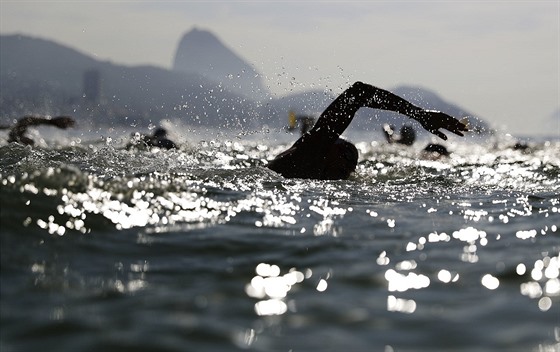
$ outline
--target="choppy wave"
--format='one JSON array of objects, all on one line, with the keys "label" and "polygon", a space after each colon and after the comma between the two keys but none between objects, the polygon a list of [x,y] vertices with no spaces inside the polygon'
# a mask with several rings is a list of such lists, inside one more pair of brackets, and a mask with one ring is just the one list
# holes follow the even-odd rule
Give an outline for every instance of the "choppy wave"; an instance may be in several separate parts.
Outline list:
[{"label": "choppy wave", "polygon": [[104,216],[120,228],[151,225],[168,225],[180,223],[220,222],[234,218],[233,214],[250,211],[262,215],[266,224],[268,220],[281,225],[294,220],[282,219],[282,212],[305,205],[289,200],[303,196],[331,197],[353,199],[363,198],[365,202],[388,200],[412,200],[426,194],[441,197],[450,192],[466,194],[470,193],[519,192],[547,197],[557,195],[560,164],[558,142],[547,142],[533,147],[531,151],[519,151],[509,148],[499,149],[467,144],[457,145],[451,158],[432,160],[419,158],[421,150],[363,142],[358,144],[363,156],[351,181],[337,182],[286,180],[266,169],[266,163],[279,148],[256,143],[244,144],[237,142],[213,142],[211,147],[207,142],[198,147],[174,151],[131,151],[111,146],[49,149],[35,149],[14,144],[3,146],[0,150],[2,188],[16,198],[34,197],[46,202],[50,199],[57,205],[59,215],[68,215],[74,218],[87,218],[87,214]]},{"label": "choppy wave", "polygon": [[422,154],[422,146],[407,148],[366,140],[356,143],[361,155],[356,173],[347,182],[285,179],[266,168],[267,161],[287,146],[273,138],[266,140],[211,140],[187,143],[177,151],[125,150],[120,143],[74,143],[64,146],[31,148],[13,144],[0,146],[0,186],[2,245],[2,350],[34,349],[40,346],[57,346],[59,350],[139,349],[150,350],[325,350],[382,348],[387,350],[446,349],[503,349],[554,350],[560,342],[557,314],[559,308],[560,140],[532,142],[526,150],[515,150],[510,144],[496,141],[452,141],[447,147],[453,152],[450,158],[434,159]]}]

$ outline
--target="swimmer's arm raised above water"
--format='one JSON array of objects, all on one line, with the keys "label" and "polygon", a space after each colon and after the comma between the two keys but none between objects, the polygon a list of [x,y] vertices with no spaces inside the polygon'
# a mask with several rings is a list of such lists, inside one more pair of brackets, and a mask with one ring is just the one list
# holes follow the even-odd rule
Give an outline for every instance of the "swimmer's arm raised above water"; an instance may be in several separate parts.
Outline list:
[{"label": "swimmer's arm raised above water", "polygon": [[311,132],[327,131],[322,133],[328,134],[329,139],[335,140],[341,135],[351,122],[356,112],[362,107],[394,111],[410,117],[419,122],[425,129],[443,139],[447,139],[447,136],[442,132],[438,130],[442,128],[456,134],[462,136],[462,132],[467,131],[466,126],[456,119],[444,113],[437,111],[425,110],[386,90],[367,84],[360,82],[356,82],[333,101],[321,115]]},{"label": "swimmer's arm raised above water", "polygon": [[45,125],[51,125],[63,129],[74,126],[75,121],[72,117],[64,116],[60,116],[52,118],[48,117],[28,116],[19,119],[14,127],[13,126],[9,134],[9,141],[24,141],[27,145],[30,140],[24,136],[25,132],[26,132],[28,127],[32,126]]},{"label": "swimmer's arm raised above water", "polygon": [[42,125],[51,125],[63,129],[70,127],[72,127],[75,123],[74,119],[70,117],[66,116],[60,116],[51,118],[49,117],[45,117],[27,116],[22,118],[17,122],[16,127],[24,127]]},{"label": "swimmer's arm raised above water", "polygon": [[63,129],[74,126],[75,121],[72,117],[64,116],[60,116],[52,118],[50,117],[30,116],[26,116],[19,119],[16,124],[13,128],[15,130],[24,130],[28,127],[32,126],[45,125],[51,125]]}]

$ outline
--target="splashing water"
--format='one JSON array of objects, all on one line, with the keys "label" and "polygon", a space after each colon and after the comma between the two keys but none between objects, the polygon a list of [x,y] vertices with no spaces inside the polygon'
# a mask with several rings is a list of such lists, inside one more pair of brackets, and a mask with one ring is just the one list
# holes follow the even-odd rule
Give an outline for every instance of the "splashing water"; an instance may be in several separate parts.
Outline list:
[{"label": "splashing water", "polygon": [[553,350],[560,345],[559,307],[560,141],[536,143],[524,152],[494,143],[453,142],[450,159],[423,158],[420,146],[407,148],[362,139],[357,144],[361,157],[356,173],[347,182],[285,179],[266,168],[266,162],[288,145],[286,138],[246,139],[200,140],[173,151],[124,150],[116,139],[95,144],[82,141],[66,147],[32,149],[13,144],[0,146],[2,350],[25,350],[49,347],[67,351],[135,348],[162,350],[328,350],[493,349]]}]

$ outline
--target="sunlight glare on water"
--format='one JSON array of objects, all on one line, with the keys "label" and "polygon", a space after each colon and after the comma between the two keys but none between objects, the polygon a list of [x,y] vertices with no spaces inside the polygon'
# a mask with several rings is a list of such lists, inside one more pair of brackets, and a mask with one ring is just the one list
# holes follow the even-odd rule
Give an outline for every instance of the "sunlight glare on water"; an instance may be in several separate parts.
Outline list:
[{"label": "sunlight glare on water", "polygon": [[267,161],[288,146],[268,137],[260,141],[206,139],[175,151],[132,151],[120,149],[115,138],[92,144],[83,140],[69,148],[24,148],[12,145],[1,146],[0,184],[2,235],[2,341],[17,346],[43,346],[46,330],[58,341],[80,341],[66,350],[119,350],[159,344],[174,350],[319,350],[331,345],[333,350],[413,350],[421,344],[428,350],[483,349],[491,345],[499,349],[553,350],[560,342],[557,314],[560,302],[560,265],[558,240],[560,219],[559,143],[536,145],[532,151],[522,152],[489,144],[449,143],[453,153],[448,159],[422,159],[420,146],[404,148],[375,141],[357,142],[361,155],[356,173],[348,181],[287,180],[266,168]]},{"label": "sunlight glare on water", "polygon": [[286,302],[287,295],[294,285],[301,283],[304,279],[304,274],[292,268],[288,273],[280,276],[280,268],[276,265],[272,265],[264,263],[259,263],[255,270],[257,274],[245,288],[246,294],[250,297],[261,299],[255,305],[255,311],[258,316],[275,315],[282,315],[288,310],[288,306]]}]

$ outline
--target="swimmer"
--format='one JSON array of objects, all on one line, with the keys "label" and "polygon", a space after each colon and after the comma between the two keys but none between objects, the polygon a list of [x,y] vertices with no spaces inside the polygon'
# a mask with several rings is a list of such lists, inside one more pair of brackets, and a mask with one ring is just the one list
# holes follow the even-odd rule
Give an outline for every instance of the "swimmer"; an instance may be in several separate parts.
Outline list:
[{"label": "swimmer", "polygon": [[422,155],[424,159],[427,159],[436,160],[442,157],[449,157],[450,153],[445,146],[435,143],[429,143],[423,150]]},{"label": "swimmer", "polygon": [[416,137],[414,129],[411,125],[406,124],[401,127],[399,136],[396,136],[394,130],[394,126],[388,124],[384,124],[383,130],[385,137],[390,144],[397,143],[405,145],[410,146],[415,142]]},{"label": "swimmer", "polygon": [[127,150],[138,146],[141,144],[147,147],[155,147],[169,150],[178,148],[174,142],[167,138],[167,131],[163,128],[159,127],[161,128],[157,128],[151,136],[141,135],[127,145]]},{"label": "swimmer", "polygon": [[524,152],[528,152],[530,151],[530,147],[527,143],[522,141],[519,141],[515,143],[512,148],[514,150],[518,150]]},{"label": "swimmer", "polygon": [[54,126],[61,129],[65,129],[74,126],[75,122],[73,118],[66,116],[60,116],[52,118],[48,117],[25,116],[25,117],[19,119],[15,125],[11,127],[2,126],[5,128],[10,128],[8,143],[14,142],[26,145],[34,145],[34,141],[30,137],[26,136],[27,128],[31,126],[46,125]]},{"label": "swimmer", "polygon": [[300,126],[300,134],[302,135],[306,133],[311,129],[315,122],[315,118],[313,116],[303,115],[296,116],[294,112],[290,110],[289,117],[289,124],[287,128],[288,131],[292,131],[295,130],[297,124],[301,125]]},{"label": "swimmer", "polygon": [[[396,136],[394,132],[394,126],[386,124],[383,127],[383,131],[387,140],[391,144],[395,143],[402,144],[408,146],[414,145],[415,137],[415,133],[413,127],[410,125],[406,124],[401,127],[399,136]],[[424,159],[429,159],[434,160],[438,159],[442,157],[449,157],[450,153],[445,146],[435,143],[429,143],[422,151],[421,157]]]},{"label": "swimmer", "polygon": [[342,93],[327,107],[311,130],[298,139],[289,149],[281,153],[268,163],[269,168],[287,178],[297,178],[331,180],[348,179],[356,167],[358,159],[358,150],[354,145],[339,136],[347,129],[358,109],[365,107],[394,111],[400,113],[416,120],[428,131],[445,140],[448,138],[440,129],[445,129],[460,136],[467,131],[467,127],[458,120],[442,112],[423,109],[388,91],[360,82],[356,82]]}]

